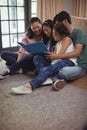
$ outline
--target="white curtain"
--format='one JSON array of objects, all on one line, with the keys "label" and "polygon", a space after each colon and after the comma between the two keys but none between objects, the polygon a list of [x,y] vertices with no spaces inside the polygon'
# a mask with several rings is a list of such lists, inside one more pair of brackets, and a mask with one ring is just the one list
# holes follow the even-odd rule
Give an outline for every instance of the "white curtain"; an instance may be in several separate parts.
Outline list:
[{"label": "white curtain", "polygon": [[43,21],[47,19],[53,19],[54,16],[59,12],[64,9],[64,0],[37,0],[37,16]]},{"label": "white curtain", "polygon": [[74,3],[74,10],[73,8],[74,12],[74,16],[83,17],[87,18],[87,0],[75,0],[73,1]]}]

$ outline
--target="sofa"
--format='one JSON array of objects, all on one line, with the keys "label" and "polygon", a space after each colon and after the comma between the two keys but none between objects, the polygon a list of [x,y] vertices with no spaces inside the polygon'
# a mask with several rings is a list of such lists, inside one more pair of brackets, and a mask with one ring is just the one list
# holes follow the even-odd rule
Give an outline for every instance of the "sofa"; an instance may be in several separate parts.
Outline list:
[{"label": "sofa", "polygon": [[80,28],[84,30],[86,34],[86,39],[87,37],[87,18],[83,18],[74,16],[71,16],[72,22],[73,27],[76,28]]}]

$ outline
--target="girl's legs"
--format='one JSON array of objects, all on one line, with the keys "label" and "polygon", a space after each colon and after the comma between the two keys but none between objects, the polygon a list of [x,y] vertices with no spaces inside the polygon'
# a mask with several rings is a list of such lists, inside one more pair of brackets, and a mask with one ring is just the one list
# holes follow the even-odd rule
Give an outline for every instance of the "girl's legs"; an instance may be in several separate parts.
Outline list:
[{"label": "girl's legs", "polygon": [[50,65],[47,67],[45,67],[44,71],[37,75],[39,76],[36,77],[28,83],[22,86],[20,86],[16,88],[12,88],[13,93],[20,94],[27,94],[31,92],[31,89],[34,89],[40,86],[47,78],[53,74],[55,74],[59,72],[59,70],[66,66],[72,66],[75,64],[73,63],[69,60],[66,59],[64,60],[65,59],[61,60],[54,64]]},{"label": "girl's legs", "polygon": [[34,71],[36,68],[33,61],[33,56],[29,55],[25,56],[22,60],[22,66],[21,64],[23,72],[24,73],[28,73],[26,72]]},{"label": "girl's legs", "polygon": [[6,61],[6,65],[9,66],[16,63],[18,55],[17,53],[8,51],[2,51],[1,54],[1,58],[5,60]]},{"label": "girl's legs", "polygon": [[40,73],[42,70],[43,72],[44,67],[48,66],[49,64],[50,66],[51,61],[47,59],[43,56],[39,55],[35,55],[37,56],[34,56],[33,60],[36,67],[37,72]]},{"label": "girl's legs", "polygon": [[21,69],[22,69],[24,73],[26,71],[27,72],[35,69],[35,67],[33,61],[33,57],[32,57],[28,55],[26,55],[23,59],[18,62],[17,62],[14,64],[10,66],[9,67],[9,68],[4,71],[4,72],[0,75],[5,76],[10,74],[11,75],[15,73],[15,72],[20,70]]},{"label": "girl's legs", "polygon": [[60,69],[61,69],[66,66],[72,66],[75,64],[70,61],[71,60],[64,59],[59,61],[58,62],[47,67],[45,67],[44,71],[43,71],[36,77],[31,81],[30,82],[31,86],[32,84],[32,89],[39,87],[48,77],[53,75],[54,74],[58,73]]}]

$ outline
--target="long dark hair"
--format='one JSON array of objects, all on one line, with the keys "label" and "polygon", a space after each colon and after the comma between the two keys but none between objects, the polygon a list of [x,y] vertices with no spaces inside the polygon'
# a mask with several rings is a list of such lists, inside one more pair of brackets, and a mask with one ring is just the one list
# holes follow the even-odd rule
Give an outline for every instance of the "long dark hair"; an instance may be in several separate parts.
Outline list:
[{"label": "long dark hair", "polygon": [[50,19],[48,19],[44,21],[42,25],[42,29],[44,25],[45,26],[48,26],[51,30],[51,36],[49,37],[48,38],[44,32],[42,34],[43,38],[43,42],[46,44],[49,40],[54,43],[54,40],[52,35],[53,27],[53,21]]},{"label": "long dark hair", "polygon": [[26,30],[27,33],[28,31],[28,36],[30,39],[34,38],[34,34],[35,35],[31,28],[31,24],[35,23],[33,22],[37,22],[41,24],[42,24],[40,19],[37,17],[33,17],[29,20],[29,24]]}]

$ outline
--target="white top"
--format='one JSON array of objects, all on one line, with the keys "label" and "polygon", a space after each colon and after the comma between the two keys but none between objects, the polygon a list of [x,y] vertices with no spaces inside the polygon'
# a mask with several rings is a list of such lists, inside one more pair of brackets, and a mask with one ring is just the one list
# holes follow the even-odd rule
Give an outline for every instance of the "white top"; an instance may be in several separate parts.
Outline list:
[{"label": "white top", "polygon": [[[60,51],[62,47],[62,43],[63,41],[63,40],[56,43],[56,53],[57,55]],[[70,52],[74,50],[74,46],[72,42],[68,47],[65,53]],[[77,59],[78,58],[67,58],[69,59],[75,64],[77,65],[77,61],[76,63]],[[53,64],[62,59],[56,59],[58,60],[53,60],[52,63]]]}]

